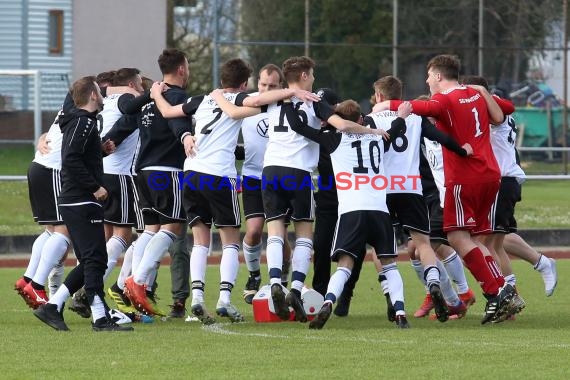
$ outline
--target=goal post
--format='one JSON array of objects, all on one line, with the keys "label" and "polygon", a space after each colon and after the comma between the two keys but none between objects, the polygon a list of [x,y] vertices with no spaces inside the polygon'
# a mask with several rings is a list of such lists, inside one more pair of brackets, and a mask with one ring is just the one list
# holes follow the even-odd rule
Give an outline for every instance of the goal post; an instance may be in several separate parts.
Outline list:
[{"label": "goal post", "polygon": [[[9,96],[13,96],[13,91],[17,92],[21,99],[27,99],[29,88],[25,81],[17,87],[11,88],[5,88],[9,86],[1,85],[4,77],[14,77],[33,78],[33,85],[32,90],[33,94],[34,130],[34,140],[8,140],[6,139],[0,140],[0,143],[29,143],[36,144],[42,131],[42,118],[41,93],[41,70],[0,70],[0,95]],[[6,94],[2,93],[7,90]]]}]

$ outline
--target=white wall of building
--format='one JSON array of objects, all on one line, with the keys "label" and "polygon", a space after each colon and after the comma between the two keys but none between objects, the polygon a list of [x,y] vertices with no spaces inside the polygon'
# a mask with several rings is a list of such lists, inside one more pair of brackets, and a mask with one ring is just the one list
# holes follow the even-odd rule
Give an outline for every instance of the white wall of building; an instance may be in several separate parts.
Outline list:
[{"label": "white wall of building", "polygon": [[166,46],[166,0],[73,0],[73,62],[72,79],[74,80],[83,76],[124,67],[135,67],[141,70],[143,75],[159,80],[161,76],[157,62],[157,58]]}]

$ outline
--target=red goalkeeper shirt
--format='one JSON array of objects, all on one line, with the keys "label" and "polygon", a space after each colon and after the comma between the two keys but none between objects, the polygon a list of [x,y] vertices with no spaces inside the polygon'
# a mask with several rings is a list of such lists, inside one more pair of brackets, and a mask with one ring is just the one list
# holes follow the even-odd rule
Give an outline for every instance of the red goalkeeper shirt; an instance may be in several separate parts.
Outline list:
[{"label": "red goalkeeper shirt", "polygon": [[[413,113],[424,116],[434,117],[437,121],[436,126],[456,140],[461,145],[469,143],[473,149],[473,156],[462,157],[445,148],[443,149],[445,184],[472,184],[484,182],[498,181],[501,177],[500,171],[491,146],[490,137],[490,127],[488,111],[485,99],[478,91],[467,87],[460,86],[432,96],[429,101],[411,101],[413,108]],[[495,98],[506,114],[514,112],[506,104],[502,104],[500,99]],[[401,100],[391,100],[390,105],[391,110],[397,110]]]}]

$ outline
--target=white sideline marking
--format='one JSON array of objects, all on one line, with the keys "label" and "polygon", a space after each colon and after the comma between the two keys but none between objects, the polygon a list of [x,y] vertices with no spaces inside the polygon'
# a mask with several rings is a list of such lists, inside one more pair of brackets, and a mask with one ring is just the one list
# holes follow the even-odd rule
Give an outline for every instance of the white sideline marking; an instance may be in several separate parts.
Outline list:
[{"label": "white sideline marking", "polygon": [[[252,333],[231,331],[225,328],[232,325],[232,323],[216,323],[211,325],[203,325],[202,329],[208,332],[224,335],[246,336],[255,337],[279,339],[295,339],[304,338],[308,340],[325,340],[329,342],[333,341],[340,342],[354,342],[378,344],[378,343],[396,345],[406,344],[417,345],[421,342],[417,340],[401,340],[373,339],[353,337],[339,337],[331,335],[311,335],[299,336],[279,335],[263,333]],[[478,346],[497,347],[512,348],[512,344],[500,342],[463,341],[454,341],[447,344],[458,346],[466,346],[471,347]],[[543,348],[551,348],[570,349],[570,344],[562,343],[555,343],[553,344],[543,344]],[[516,344],[525,348],[535,348],[535,344],[521,344],[521,341]]]},{"label": "white sideline marking", "polygon": [[216,323],[209,325],[202,325],[202,329],[210,332],[225,335],[249,336],[257,337],[270,338],[285,339],[289,339],[290,337],[286,335],[275,335],[264,333],[244,333],[232,331],[225,329],[224,330],[224,326],[230,325],[233,323]]},{"label": "white sideline marking", "polygon": [[29,308],[25,308],[27,309],[12,309],[11,312],[14,313],[29,313],[31,309]]}]

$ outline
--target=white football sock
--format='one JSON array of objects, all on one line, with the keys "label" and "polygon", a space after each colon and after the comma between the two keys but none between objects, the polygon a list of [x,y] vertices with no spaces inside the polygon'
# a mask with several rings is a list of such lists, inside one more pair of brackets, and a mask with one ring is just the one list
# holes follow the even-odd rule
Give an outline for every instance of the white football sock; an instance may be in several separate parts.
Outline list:
[{"label": "white football sock", "polygon": [[45,285],[48,276],[51,271],[62,259],[70,244],[69,239],[61,233],[55,232],[48,239],[43,246],[39,265],[33,278],[33,281],[40,285]]},{"label": "white football sock", "polygon": [[103,278],[105,282],[109,276],[116,265],[118,260],[121,255],[127,248],[127,244],[125,240],[120,237],[116,236],[111,236],[106,244],[107,253],[108,257],[107,262],[107,268],[105,272]]},{"label": "white football sock", "polygon": [[201,289],[195,288],[195,282],[201,283],[202,285],[205,284],[205,280],[209,247],[198,245],[194,245],[190,257],[190,272],[192,284],[192,298],[199,301],[203,301],[204,292],[203,288]]},{"label": "white football sock", "polygon": [[411,264],[418,278],[423,285],[426,286],[426,282],[424,276],[424,268],[420,260],[411,260]]},{"label": "white football sock", "polygon": [[70,296],[70,294],[69,290],[66,286],[65,284],[62,284],[53,296],[49,299],[48,303],[56,305],[59,312],[61,312],[63,306],[67,300]]},{"label": "white football sock", "polygon": [[261,241],[258,245],[252,246],[247,245],[244,240],[242,243],[243,245],[244,256],[247,268],[249,272],[260,271],[260,262],[262,247]]},{"label": "white football sock", "polygon": [[63,282],[64,276],[64,265],[60,262],[52,269],[48,276],[49,292],[50,299],[57,291]]},{"label": "white football sock", "polygon": [[33,244],[32,249],[31,256],[26,270],[23,276],[32,279],[34,276],[40,262],[41,257],[41,253],[44,245],[51,235],[51,233],[45,229],[35,240]]},{"label": "white football sock", "polygon": [[550,263],[548,259],[548,258],[541,254],[538,261],[533,267],[536,270],[540,272],[543,272],[549,269],[550,269]]},{"label": "white football sock", "polygon": [[465,274],[463,262],[457,253],[453,251],[453,253],[443,260],[444,265],[451,280],[456,285],[458,294],[462,294],[469,291],[469,286]]},{"label": "white football sock", "polygon": [[220,265],[220,286],[219,301],[228,304],[231,302],[231,291],[236,281],[239,267],[239,260],[238,256],[239,252],[239,244],[229,244],[224,246]]},{"label": "white football sock", "polygon": [[133,253],[133,257],[131,270],[132,274],[135,274],[142,259],[144,255],[145,248],[155,234],[154,232],[146,231],[146,230],[141,234],[140,234],[136,241]]},{"label": "white football sock", "polygon": [[452,306],[458,306],[461,301],[460,300],[457,293],[453,287],[443,264],[440,260],[437,260],[437,265],[440,272],[440,288],[442,292],[444,298],[447,303]]},{"label": "white football sock", "polygon": [[134,249],[135,243],[133,242],[126,251],[124,256],[123,263],[119,275],[117,279],[117,285],[120,289],[124,289],[124,284],[126,279],[132,272],[132,264],[134,253]]},{"label": "white football sock", "polygon": [[383,278],[384,279],[380,280],[380,286],[383,294],[385,295],[389,293],[389,285],[387,280],[383,274],[382,276],[382,271],[381,271],[377,273],[379,280],[381,275]]},{"label": "white football sock", "polygon": [[278,283],[279,285],[281,282],[281,276],[283,260],[283,249],[284,241],[281,237],[277,236],[269,236],[267,240],[267,251],[266,249],[267,263],[270,280],[270,284]]},{"label": "white football sock", "polygon": [[513,287],[516,286],[516,278],[515,274],[509,274],[511,275],[504,276],[504,280],[506,284],[507,283],[513,286]]},{"label": "white football sock", "polygon": [[300,293],[304,285],[304,282],[308,273],[311,261],[312,246],[312,239],[300,238],[296,240],[292,258],[292,276],[291,289],[297,289]]},{"label": "white football sock", "polygon": [[383,266],[382,273],[386,278],[388,282],[388,287],[391,301],[393,305],[398,301],[404,304],[404,290],[403,281],[400,273],[395,262],[387,265]]},{"label": "white football sock", "polygon": [[[134,273],[134,281],[138,284],[145,284],[151,272],[156,269],[162,258],[176,238],[175,234],[169,231],[161,230],[155,234],[145,247],[143,258],[138,267]],[[138,248],[135,245],[135,250]]]},{"label": "white football sock", "polygon": [[152,269],[148,276],[147,275],[147,279],[145,282],[146,288],[149,292],[150,291],[152,290],[155,283],[156,278],[157,278],[159,266],[160,266],[160,263],[157,263],[156,267]]},{"label": "white football sock", "polygon": [[437,267],[432,265],[433,266],[429,266],[425,267],[424,271],[424,275],[426,283],[428,287],[428,288],[433,284],[439,284],[440,282],[440,273]]},{"label": "white football sock", "polygon": [[93,322],[96,322],[98,319],[103,318],[106,316],[105,311],[105,306],[103,302],[99,296],[95,295],[93,298],[93,301],[89,308],[91,309]]},{"label": "white football sock", "polygon": [[[343,290],[346,283],[350,277],[351,273],[350,269],[346,267],[337,267],[336,271],[331,277],[329,281],[326,293],[325,300],[329,300],[334,303],[341,294]],[[331,297],[333,294],[334,298]]]}]

